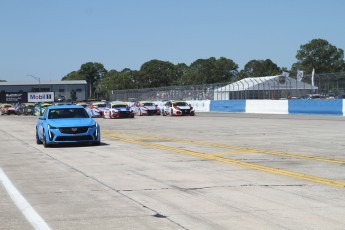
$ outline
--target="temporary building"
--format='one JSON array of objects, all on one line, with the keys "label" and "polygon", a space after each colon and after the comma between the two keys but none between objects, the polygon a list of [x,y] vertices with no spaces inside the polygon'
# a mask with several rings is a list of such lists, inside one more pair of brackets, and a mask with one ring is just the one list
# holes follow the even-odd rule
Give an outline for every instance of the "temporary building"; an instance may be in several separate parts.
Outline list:
[{"label": "temporary building", "polygon": [[316,92],[318,89],[318,87],[312,85],[295,79],[287,76],[278,75],[276,76],[256,77],[250,78],[246,78],[228,85],[218,88],[214,90],[214,100],[246,99],[285,99],[293,97],[299,97],[307,94]]}]

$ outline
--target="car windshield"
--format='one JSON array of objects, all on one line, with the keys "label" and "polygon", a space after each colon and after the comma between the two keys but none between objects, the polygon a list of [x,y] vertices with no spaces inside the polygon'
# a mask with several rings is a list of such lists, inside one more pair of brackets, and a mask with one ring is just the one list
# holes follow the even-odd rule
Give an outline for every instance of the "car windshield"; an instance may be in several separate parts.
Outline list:
[{"label": "car windshield", "polygon": [[176,102],[175,101],[174,106],[187,106],[189,105],[185,102]]},{"label": "car windshield", "polygon": [[106,104],[105,103],[101,103],[99,104],[95,104],[95,106],[101,108],[102,107],[106,107]]},{"label": "car windshield", "polygon": [[112,105],[112,108],[123,108],[128,106],[126,105],[119,104],[115,105]]},{"label": "car windshield", "polygon": [[143,103],[143,106],[154,106],[156,104],[152,103]]},{"label": "car windshield", "polygon": [[52,109],[49,111],[48,118],[50,119],[54,119],[71,118],[89,118],[89,116],[87,112],[84,108],[65,108],[63,109]]}]

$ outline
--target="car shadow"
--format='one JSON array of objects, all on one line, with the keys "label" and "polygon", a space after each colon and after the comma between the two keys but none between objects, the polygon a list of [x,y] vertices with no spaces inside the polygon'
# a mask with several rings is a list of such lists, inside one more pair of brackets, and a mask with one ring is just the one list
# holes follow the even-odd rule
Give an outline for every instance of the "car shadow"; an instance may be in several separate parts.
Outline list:
[{"label": "car shadow", "polygon": [[91,143],[62,143],[54,145],[48,146],[51,148],[72,148],[89,147],[95,147],[104,146],[108,146],[109,144],[102,142],[98,145],[94,145]]}]

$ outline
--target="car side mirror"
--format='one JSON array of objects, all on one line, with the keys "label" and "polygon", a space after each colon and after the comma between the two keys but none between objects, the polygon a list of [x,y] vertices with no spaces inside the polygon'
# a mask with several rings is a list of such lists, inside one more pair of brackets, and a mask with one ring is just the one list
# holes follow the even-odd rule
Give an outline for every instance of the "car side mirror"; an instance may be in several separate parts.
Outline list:
[{"label": "car side mirror", "polygon": [[47,119],[43,116],[39,116],[39,120],[45,120]]}]

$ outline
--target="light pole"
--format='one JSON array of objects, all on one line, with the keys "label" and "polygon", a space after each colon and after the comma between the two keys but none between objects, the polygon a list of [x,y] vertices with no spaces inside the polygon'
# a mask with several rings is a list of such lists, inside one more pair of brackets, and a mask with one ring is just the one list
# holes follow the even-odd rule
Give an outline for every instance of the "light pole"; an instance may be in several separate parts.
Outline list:
[{"label": "light pole", "polygon": [[29,76],[37,80],[38,80],[39,84],[39,90],[37,91],[40,91],[40,78],[38,77],[36,77],[32,75],[26,75]]}]

